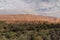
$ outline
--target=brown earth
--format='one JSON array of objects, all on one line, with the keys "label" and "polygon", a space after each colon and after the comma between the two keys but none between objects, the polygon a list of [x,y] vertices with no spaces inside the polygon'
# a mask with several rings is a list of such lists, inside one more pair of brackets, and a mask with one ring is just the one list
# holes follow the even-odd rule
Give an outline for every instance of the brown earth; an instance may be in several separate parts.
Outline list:
[{"label": "brown earth", "polygon": [[26,14],[21,14],[19,15],[0,15],[0,21],[5,21],[10,23],[19,22],[47,22],[52,23],[56,23],[60,22],[60,19],[58,18],[45,16],[36,15]]}]

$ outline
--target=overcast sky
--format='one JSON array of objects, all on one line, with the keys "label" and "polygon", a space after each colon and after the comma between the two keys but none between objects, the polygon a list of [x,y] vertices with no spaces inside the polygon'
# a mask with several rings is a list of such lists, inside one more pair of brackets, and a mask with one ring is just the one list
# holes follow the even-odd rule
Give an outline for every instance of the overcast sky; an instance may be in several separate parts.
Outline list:
[{"label": "overcast sky", "polygon": [[0,0],[0,14],[27,14],[25,13],[30,14],[42,15],[49,16],[60,17],[60,1],[58,0]]}]

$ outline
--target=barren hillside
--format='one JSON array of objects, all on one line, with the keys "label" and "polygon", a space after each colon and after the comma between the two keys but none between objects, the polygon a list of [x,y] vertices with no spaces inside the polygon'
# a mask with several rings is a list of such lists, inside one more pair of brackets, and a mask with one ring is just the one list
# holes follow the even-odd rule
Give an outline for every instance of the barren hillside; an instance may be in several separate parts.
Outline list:
[{"label": "barren hillside", "polygon": [[59,22],[60,22],[60,19],[58,18],[51,17],[43,16],[36,15],[26,14],[21,14],[19,15],[0,15],[0,21],[4,21],[12,23],[13,22],[33,22],[31,21],[36,22],[46,22],[53,23],[57,22],[55,23]]}]

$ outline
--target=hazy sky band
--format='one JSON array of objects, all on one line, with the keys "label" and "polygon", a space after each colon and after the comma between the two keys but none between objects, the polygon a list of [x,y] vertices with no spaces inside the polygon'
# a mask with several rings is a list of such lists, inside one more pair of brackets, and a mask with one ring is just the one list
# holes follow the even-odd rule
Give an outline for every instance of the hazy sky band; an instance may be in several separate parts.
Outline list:
[{"label": "hazy sky band", "polygon": [[[59,14],[60,16],[60,11],[59,13],[60,9],[60,1],[58,0],[0,0],[0,13],[4,13],[2,14],[7,13],[8,14],[13,13],[13,14],[18,13],[24,13],[35,14],[39,15],[40,13],[40,15],[53,16],[60,17]],[[11,10],[12,10],[12,11],[11,12]],[[14,12],[14,11],[15,11],[16,12]]]}]

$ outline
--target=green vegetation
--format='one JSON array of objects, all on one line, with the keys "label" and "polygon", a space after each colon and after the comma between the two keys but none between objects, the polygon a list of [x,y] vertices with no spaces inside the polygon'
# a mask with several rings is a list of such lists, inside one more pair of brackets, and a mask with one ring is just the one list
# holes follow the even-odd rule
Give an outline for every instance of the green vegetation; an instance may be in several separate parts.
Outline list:
[{"label": "green vegetation", "polygon": [[60,40],[60,23],[58,23],[52,24],[54,23],[50,24],[46,23],[47,22],[43,23],[33,23],[35,22],[29,23],[17,23],[19,22],[12,24],[13,23],[9,23],[9,24],[2,21],[0,21],[0,40]]}]

